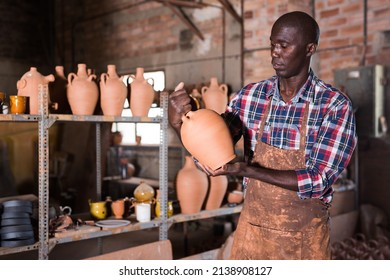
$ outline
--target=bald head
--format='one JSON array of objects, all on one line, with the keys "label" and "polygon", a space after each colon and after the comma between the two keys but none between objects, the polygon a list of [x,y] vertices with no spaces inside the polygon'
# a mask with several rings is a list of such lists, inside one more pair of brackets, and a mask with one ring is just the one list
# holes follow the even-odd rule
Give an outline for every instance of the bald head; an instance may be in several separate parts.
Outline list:
[{"label": "bald head", "polygon": [[319,40],[320,32],[319,27],[315,19],[306,13],[299,11],[295,11],[293,12],[287,13],[278,18],[271,29],[279,29],[283,27],[292,27],[297,29],[302,36],[306,44],[311,43],[318,44]]}]

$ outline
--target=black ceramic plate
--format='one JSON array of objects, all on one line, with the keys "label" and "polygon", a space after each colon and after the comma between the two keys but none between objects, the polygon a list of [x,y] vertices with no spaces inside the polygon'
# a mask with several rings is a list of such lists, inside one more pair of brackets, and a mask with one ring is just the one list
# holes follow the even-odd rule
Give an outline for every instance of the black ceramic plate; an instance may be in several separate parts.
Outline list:
[{"label": "black ceramic plate", "polygon": [[30,214],[29,213],[21,212],[6,212],[8,213],[3,213],[1,217],[2,221],[4,219],[23,218],[30,218]]},{"label": "black ceramic plate", "polygon": [[26,225],[8,226],[2,227],[0,230],[0,234],[10,233],[15,232],[19,232],[32,231],[33,229],[32,225],[30,224],[31,225]]},{"label": "black ceramic plate", "polygon": [[32,245],[35,243],[35,239],[33,238],[27,238],[29,239],[15,240],[5,240],[1,241],[0,246],[3,247],[14,247],[25,246]]},{"label": "black ceramic plate", "polygon": [[15,240],[24,239],[33,238],[34,236],[34,232],[32,231],[25,231],[21,232],[18,232],[2,233],[1,236],[2,241],[7,240]]},{"label": "black ceramic plate", "polygon": [[23,206],[32,207],[32,203],[31,201],[23,200],[8,200],[10,201],[6,201],[2,203],[4,207],[4,208],[8,207]]},{"label": "black ceramic plate", "polygon": [[27,225],[31,224],[31,219],[29,218],[11,218],[9,219],[0,219],[0,225],[4,227],[5,226],[10,226],[23,225]]}]

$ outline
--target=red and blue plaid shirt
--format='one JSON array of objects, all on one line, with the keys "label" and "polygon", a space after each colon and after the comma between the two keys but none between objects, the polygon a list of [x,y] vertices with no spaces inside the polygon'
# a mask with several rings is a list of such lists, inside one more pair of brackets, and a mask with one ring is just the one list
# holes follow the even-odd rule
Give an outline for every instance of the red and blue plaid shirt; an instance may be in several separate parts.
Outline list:
[{"label": "red and blue plaid shirt", "polygon": [[[306,136],[305,152],[306,158],[306,168],[296,170],[298,182],[298,196],[303,199],[310,198],[319,198],[325,203],[330,203],[333,196],[333,184],[341,172],[345,169],[349,162],[357,142],[354,114],[351,101],[337,89],[323,82],[310,70],[309,76],[305,84],[294,98],[287,103],[283,101],[278,89],[278,76],[256,83],[250,84],[241,89],[231,101],[224,115],[225,120],[230,128],[234,140],[238,141],[243,134],[244,138],[244,150],[245,156],[249,160],[253,154],[258,137],[260,124],[263,120],[264,113],[269,99],[271,105],[270,112],[267,119],[261,141],[270,145],[283,149],[299,149],[301,120],[304,114],[305,102],[309,101],[309,112]],[[245,186],[247,178],[243,178]]]}]

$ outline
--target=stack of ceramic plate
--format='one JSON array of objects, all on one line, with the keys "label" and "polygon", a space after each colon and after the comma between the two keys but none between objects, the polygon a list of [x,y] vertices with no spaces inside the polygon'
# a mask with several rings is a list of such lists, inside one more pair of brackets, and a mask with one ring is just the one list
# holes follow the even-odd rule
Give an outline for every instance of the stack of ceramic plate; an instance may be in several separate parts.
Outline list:
[{"label": "stack of ceramic plate", "polygon": [[33,206],[31,201],[21,200],[11,200],[2,203],[2,212],[0,222],[0,235],[1,247],[14,247],[31,245],[35,243],[34,232],[33,227],[31,221],[31,215],[33,210]]}]

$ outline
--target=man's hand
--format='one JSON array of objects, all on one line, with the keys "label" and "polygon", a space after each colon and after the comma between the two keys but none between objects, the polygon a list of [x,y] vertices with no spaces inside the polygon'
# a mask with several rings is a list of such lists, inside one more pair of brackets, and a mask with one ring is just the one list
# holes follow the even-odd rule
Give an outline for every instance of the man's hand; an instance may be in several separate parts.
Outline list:
[{"label": "man's hand", "polygon": [[182,121],[182,117],[191,110],[191,100],[187,92],[185,91],[183,81],[176,86],[176,87],[174,92],[169,95],[168,112],[168,118],[169,122],[174,129],[179,132],[181,127]]},{"label": "man's hand", "polygon": [[215,170],[201,163],[195,158],[193,158],[195,163],[199,169],[200,169],[208,175],[210,176],[229,175],[242,176],[246,169],[247,165],[245,162],[228,163]]}]

